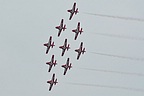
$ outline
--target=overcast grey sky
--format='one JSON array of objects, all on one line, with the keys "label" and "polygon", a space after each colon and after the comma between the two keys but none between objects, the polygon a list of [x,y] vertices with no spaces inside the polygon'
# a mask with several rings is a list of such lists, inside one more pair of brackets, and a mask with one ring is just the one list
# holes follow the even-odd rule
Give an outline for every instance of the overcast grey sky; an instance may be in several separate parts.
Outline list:
[{"label": "overcast grey sky", "polygon": [[[113,16],[126,17],[139,18],[144,19],[143,7],[144,1],[142,0],[74,0],[62,0],[58,1],[54,0],[0,0],[0,61],[0,95],[3,96],[59,96],[57,95],[66,96],[72,96],[76,95],[85,96],[91,95],[92,96],[144,96],[144,69],[144,61],[135,59],[136,58],[143,59],[144,57],[144,39],[144,23],[136,20],[123,20],[123,19],[107,17],[85,14],[85,12],[96,14],[100,14]],[[50,36],[52,36],[56,46],[53,49],[52,48],[47,56],[45,53],[46,48],[42,45],[47,42]],[[68,20],[69,16],[67,9],[71,9],[74,2],[76,2],[79,9],[79,13],[73,17],[71,21]],[[63,44],[65,38],[67,38],[71,48],[62,58],[61,55],[61,51],[58,47]],[[61,65],[66,63],[66,60],[69,56],[71,62],[72,62],[73,67],[70,71],[69,69],[67,75],[63,77],[63,69]],[[50,60],[53,53],[57,61],[58,65],[52,69],[50,73],[47,73],[48,67],[45,63]],[[80,60],[76,60],[77,53],[73,52],[77,48],[79,48],[80,42],[84,42],[84,46],[87,52],[83,55],[81,55]],[[51,92],[48,91],[49,85],[45,82],[51,79],[53,73],[55,73],[59,83],[53,87]],[[76,28],[77,22],[81,22],[81,26],[84,31],[81,35],[80,34],[75,42],[74,38],[74,34],[71,30]],[[66,31],[62,32],[61,36],[57,37],[58,30],[55,29],[55,26],[59,25],[62,18],[64,19],[64,23],[68,26],[67,27]],[[94,54],[90,52],[95,52],[104,54],[106,55]],[[130,57],[135,58],[131,60]],[[73,84],[77,83],[78,85]]]}]

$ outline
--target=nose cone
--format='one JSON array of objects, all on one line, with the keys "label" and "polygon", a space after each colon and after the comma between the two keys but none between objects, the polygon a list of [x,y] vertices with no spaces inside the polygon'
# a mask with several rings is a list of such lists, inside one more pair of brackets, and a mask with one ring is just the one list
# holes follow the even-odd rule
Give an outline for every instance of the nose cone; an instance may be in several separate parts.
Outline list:
[{"label": "nose cone", "polygon": [[67,12],[71,12],[71,10],[67,10]]},{"label": "nose cone", "polygon": [[45,46],[47,46],[47,43],[44,43],[46,44],[42,44]]},{"label": "nose cone", "polygon": [[60,66],[63,67],[64,67],[64,65]]},{"label": "nose cone", "polygon": [[54,27],[57,29],[59,29],[59,26]]},{"label": "nose cone", "polygon": [[51,81],[47,81],[47,83],[51,83]]},{"label": "nose cone", "polygon": [[62,49],[62,46],[60,46],[58,47]]},{"label": "nose cone", "polygon": [[76,49],[75,52],[78,52],[78,49]]},{"label": "nose cone", "polygon": [[46,62],[46,64],[50,64],[50,62]]},{"label": "nose cone", "polygon": [[72,32],[75,32],[77,30],[72,30]]}]

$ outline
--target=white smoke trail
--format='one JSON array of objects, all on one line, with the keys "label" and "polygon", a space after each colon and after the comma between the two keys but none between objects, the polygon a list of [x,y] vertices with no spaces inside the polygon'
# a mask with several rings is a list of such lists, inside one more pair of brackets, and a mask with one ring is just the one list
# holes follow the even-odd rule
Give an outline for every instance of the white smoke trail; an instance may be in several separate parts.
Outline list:
[{"label": "white smoke trail", "polygon": [[127,17],[115,16],[110,15],[98,14],[91,13],[83,12],[85,14],[93,15],[103,17],[113,18],[117,19],[130,20],[137,21],[144,22],[144,19],[136,18],[131,17]]},{"label": "white smoke trail", "polygon": [[119,89],[127,90],[134,91],[144,92],[144,89],[140,89],[132,88],[125,87],[117,86],[103,85],[95,84],[91,84],[77,83],[73,83],[69,82],[68,84],[75,85],[87,86],[98,87],[106,88]]},{"label": "white smoke trail", "polygon": [[103,53],[93,52],[89,52],[91,53],[99,55],[109,56],[114,57],[125,59],[134,60],[140,61],[144,61],[144,58],[139,58],[129,57],[116,55]]},{"label": "white smoke trail", "polygon": [[144,76],[144,74],[142,73],[137,73],[125,72],[115,71],[107,70],[97,69],[85,68],[80,68],[80,69],[94,71],[103,72],[114,73],[118,74],[131,75],[140,76]]},{"label": "white smoke trail", "polygon": [[121,38],[134,40],[144,40],[144,38],[140,37],[135,37],[122,35],[111,34],[107,33],[93,33],[99,35],[112,37]]}]

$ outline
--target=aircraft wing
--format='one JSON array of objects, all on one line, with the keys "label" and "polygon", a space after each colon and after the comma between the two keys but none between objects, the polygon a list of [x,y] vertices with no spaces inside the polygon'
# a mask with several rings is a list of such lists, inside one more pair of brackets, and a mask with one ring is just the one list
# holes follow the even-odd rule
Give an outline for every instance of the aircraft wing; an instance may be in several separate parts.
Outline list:
[{"label": "aircraft wing", "polygon": [[49,69],[48,72],[50,72],[52,68],[52,65],[49,65]]},{"label": "aircraft wing", "polygon": [[62,29],[63,25],[63,18],[61,21],[60,27],[61,26]]},{"label": "aircraft wing", "polygon": [[62,53],[61,56],[63,56],[65,52],[66,49],[62,49]]},{"label": "aircraft wing", "polygon": [[68,57],[66,64],[69,65],[69,59]]},{"label": "aircraft wing", "polygon": [[67,71],[68,68],[65,68],[63,76],[64,75],[65,75]]},{"label": "aircraft wing", "polygon": [[54,62],[54,55],[52,55],[51,62]]},{"label": "aircraft wing", "polygon": [[48,46],[46,51],[46,55],[47,54],[50,48],[50,46]]},{"label": "aircraft wing", "polygon": [[50,46],[52,39],[51,35],[48,42]]},{"label": "aircraft wing", "polygon": [[62,29],[59,29],[58,36],[60,36]]},{"label": "aircraft wing", "polygon": [[69,20],[71,20],[74,14],[74,12],[70,14],[70,16]]},{"label": "aircraft wing", "polygon": [[78,53],[77,57],[77,61],[78,60],[81,54],[81,53],[82,52]]},{"label": "aircraft wing", "polygon": [[54,83],[50,84],[49,91],[51,91],[53,84]]},{"label": "aircraft wing", "polygon": [[80,48],[82,52],[83,42],[81,42],[80,47]]},{"label": "aircraft wing", "polygon": [[77,29],[78,30],[80,30],[80,22],[78,22]]},{"label": "aircraft wing", "polygon": [[75,33],[75,38],[74,39],[76,40],[78,36],[78,33]]},{"label": "aircraft wing", "polygon": [[76,3],[74,3],[72,10],[74,10],[75,12]]},{"label": "aircraft wing", "polygon": [[53,82],[55,78],[55,74],[53,74],[52,78]]},{"label": "aircraft wing", "polygon": [[64,45],[66,48],[67,44],[67,39],[65,39]]}]

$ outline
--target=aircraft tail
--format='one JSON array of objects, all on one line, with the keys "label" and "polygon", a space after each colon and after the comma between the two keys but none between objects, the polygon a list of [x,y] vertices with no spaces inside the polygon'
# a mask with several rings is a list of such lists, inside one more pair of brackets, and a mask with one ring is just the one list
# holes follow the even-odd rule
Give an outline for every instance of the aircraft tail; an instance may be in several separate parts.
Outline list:
[{"label": "aircraft tail", "polygon": [[71,62],[68,68],[69,68],[69,71],[71,67],[72,68],[71,64],[72,66]]},{"label": "aircraft tail", "polygon": [[66,25],[64,25],[63,30],[64,32],[66,28]]},{"label": "aircraft tail", "polygon": [[86,53],[85,48],[83,48],[82,53],[83,55],[84,53],[85,51]]},{"label": "aircraft tail", "polygon": [[79,32],[80,32],[80,34],[83,32],[82,27]]},{"label": "aircraft tail", "polygon": [[55,60],[54,65],[54,67],[57,63],[57,60]]},{"label": "aircraft tail", "polygon": [[58,84],[57,80],[57,78],[54,82],[55,86],[56,84],[57,82]]},{"label": "aircraft tail", "polygon": [[75,12],[75,16],[79,11],[78,10],[78,7]]},{"label": "aircraft tail", "polygon": [[70,49],[69,45],[70,46],[68,43],[67,50],[67,52],[69,48]]},{"label": "aircraft tail", "polygon": [[54,43],[54,41],[51,45],[53,49],[53,46],[55,46]]}]

